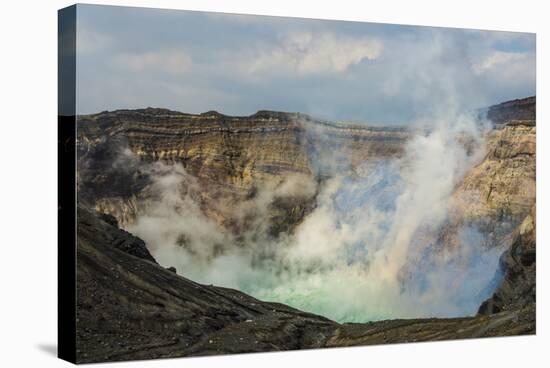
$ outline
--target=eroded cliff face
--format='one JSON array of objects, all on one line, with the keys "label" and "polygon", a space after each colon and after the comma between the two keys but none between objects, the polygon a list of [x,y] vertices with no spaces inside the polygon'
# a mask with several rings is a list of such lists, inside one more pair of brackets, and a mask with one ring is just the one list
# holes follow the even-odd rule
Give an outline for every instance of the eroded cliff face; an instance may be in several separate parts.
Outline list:
[{"label": "eroded cliff face", "polygon": [[[140,110],[122,110],[78,117],[79,199],[82,203],[115,216],[122,226],[128,226],[154,199],[151,173],[143,170],[143,163],[165,162],[169,164],[180,163],[188,174],[196,178],[200,189],[193,194],[207,215],[224,225],[236,221],[231,218],[231,204],[252,198],[264,182],[280,182],[283,176],[299,173],[321,181],[324,177],[339,170],[352,171],[363,162],[397,157],[402,154],[406,143],[413,133],[402,128],[379,128],[317,121],[304,114],[262,111],[247,117],[232,117],[213,112],[196,115],[180,113],[168,110],[147,108]],[[536,146],[535,101],[533,97],[509,102],[487,108],[487,116],[494,121],[496,127],[487,133],[484,159],[466,174],[455,190],[455,205],[461,221],[500,223],[503,232],[511,233],[533,205],[535,196],[535,152]],[[307,214],[315,198],[296,198],[291,206],[283,205],[275,216],[281,217],[288,213]]]},{"label": "eroded cliff face", "polygon": [[501,221],[512,218],[517,221],[525,217],[534,203],[536,188],[535,178],[536,139],[536,128],[533,121],[527,121],[520,123],[514,121],[488,133],[486,146],[487,154],[481,163],[468,172],[457,189],[455,194],[468,217],[481,217],[488,216],[497,218]]},{"label": "eroded cliff face", "polygon": [[377,128],[345,124],[347,125],[316,121],[304,114],[262,111],[247,117],[232,117],[213,112],[197,115],[185,114],[166,110],[149,108],[142,110],[122,110],[78,117],[78,133],[81,158],[86,156],[86,152],[101,144],[126,145],[135,154],[144,161],[164,160],[170,162],[181,162],[189,173],[201,179],[207,179],[214,183],[229,185],[236,189],[248,189],[254,180],[289,172],[313,173],[318,170],[316,157],[332,147],[342,149],[353,165],[368,159],[398,155],[402,150],[403,144],[410,134],[403,128]]},{"label": "eroded cliff face", "polygon": [[[188,174],[196,178],[201,188],[195,195],[205,213],[223,223],[230,214],[220,208],[220,203],[233,203],[251,197],[262,183],[280,181],[282,177],[291,174],[302,174],[321,180],[329,170],[348,170],[367,160],[392,157],[400,154],[410,132],[400,128],[375,128],[349,124],[341,125],[317,121],[304,114],[261,111],[248,117],[230,117],[214,112],[195,115],[151,108],[140,110],[122,110],[78,117],[79,200],[83,203],[115,216],[123,226],[131,223],[139,213],[143,212],[152,196],[150,189],[152,183],[151,174],[143,171],[143,163],[162,162],[169,164],[180,163]],[[306,211],[312,205],[297,198],[296,205],[287,209],[294,213]]]}]

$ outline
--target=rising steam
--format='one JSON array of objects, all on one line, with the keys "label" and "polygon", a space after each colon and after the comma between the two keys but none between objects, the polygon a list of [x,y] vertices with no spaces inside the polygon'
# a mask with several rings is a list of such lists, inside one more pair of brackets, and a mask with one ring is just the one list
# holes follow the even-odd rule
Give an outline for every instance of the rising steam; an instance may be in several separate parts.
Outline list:
[{"label": "rising steam", "polygon": [[[439,120],[418,130],[418,134],[408,141],[403,157],[392,159],[369,160],[349,171],[340,154],[319,155],[311,164],[330,173],[322,180],[312,176],[294,174],[260,184],[254,196],[232,205],[231,215],[247,226],[236,232],[205,212],[194,193],[200,192],[200,185],[178,164],[151,163],[146,169],[155,178],[152,189],[157,199],[148,204],[147,210],[128,227],[129,231],[144,239],[160,264],[177,267],[179,274],[199,282],[236,288],[264,300],[281,302],[343,322],[361,322],[391,318],[464,316],[474,314],[480,304],[492,291],[502,247],[488,243],[487,236],[474,225],[455,220],[461,216],[452,200],[453,191],[465,173],[483,157],[485,125],[470,117],[459,115],[452,119]],[[269,236],[270,209],[274,201],[286,198],[314,201],[315,206],[292,232]],[[329,162],[331,157],[337,157],[339,162]]]}]

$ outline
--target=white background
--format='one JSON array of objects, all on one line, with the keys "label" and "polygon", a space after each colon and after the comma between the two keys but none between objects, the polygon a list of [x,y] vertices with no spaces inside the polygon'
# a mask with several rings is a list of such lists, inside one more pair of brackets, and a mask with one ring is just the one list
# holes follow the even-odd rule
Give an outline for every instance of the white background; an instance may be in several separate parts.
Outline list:
[{"label": "white background", "polygon": [[[1,1],[0,86],[2,92],[0,119],[0,274],[0,365],[4,367],[56,367],[70,365],[56,358],[57,315],[56,288],[57,270],[57,173],[56,150],[57,126],[57,9],[73,4],[62,0],[33,1]],[[341,0],[324,3],[320,1],[278,0],[260,1],[246,0],[112,1],[92,2],[96,3],[319,18],[537,32],[537,199],[538,205],[537,336],[383,346],[202,358],[177,359],[116,364],[121,367],[212,367],[216,366],[257,367],[393,366],[397,365],[431,367],[537,367],[550,365],[550,338],[548,292],[548,223],[548,167],[548,80],[550,23],[544,1],[481,1],[401,0],[355,1]]]}]

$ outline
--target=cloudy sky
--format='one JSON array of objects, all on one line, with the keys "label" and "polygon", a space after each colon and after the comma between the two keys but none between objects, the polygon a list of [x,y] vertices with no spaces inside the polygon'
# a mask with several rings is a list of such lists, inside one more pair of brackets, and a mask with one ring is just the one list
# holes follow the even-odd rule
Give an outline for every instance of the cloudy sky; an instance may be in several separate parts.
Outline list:
[{"label": "cloudy sky", "polygon": [[372,23],[350,22],[134,8],[85,5],[77,5],[77,113],[82,114],[122,108],[163,107],[185,112],[198,113],[213,110],[232,115],[248,115],[262,109],[305,112],[315,117],[331,120],[392,124],[401,124],[432,115],[447,107],[470,109],[535,94],[535,34],[378,24]]}]

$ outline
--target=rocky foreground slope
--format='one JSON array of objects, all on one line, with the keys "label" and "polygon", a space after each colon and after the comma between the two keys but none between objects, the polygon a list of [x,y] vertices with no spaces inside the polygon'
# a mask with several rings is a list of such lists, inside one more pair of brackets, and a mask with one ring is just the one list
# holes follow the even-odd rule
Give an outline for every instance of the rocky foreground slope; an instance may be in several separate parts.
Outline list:
[{"label": "rocky foreground slope", "polygon": [[113,217],[78,207],[77,289],[77,363],[108,361],[270,351],[392,343],[527,334],[535,333],[535,307],[532,303],[498,313],[467,318],[394,320],[359,324],[339,324],[323,317],[300,311],[281,304],[262,302],[236,290],[199,284],[180,276],[156,263],[141,240],[118,228]]}]

